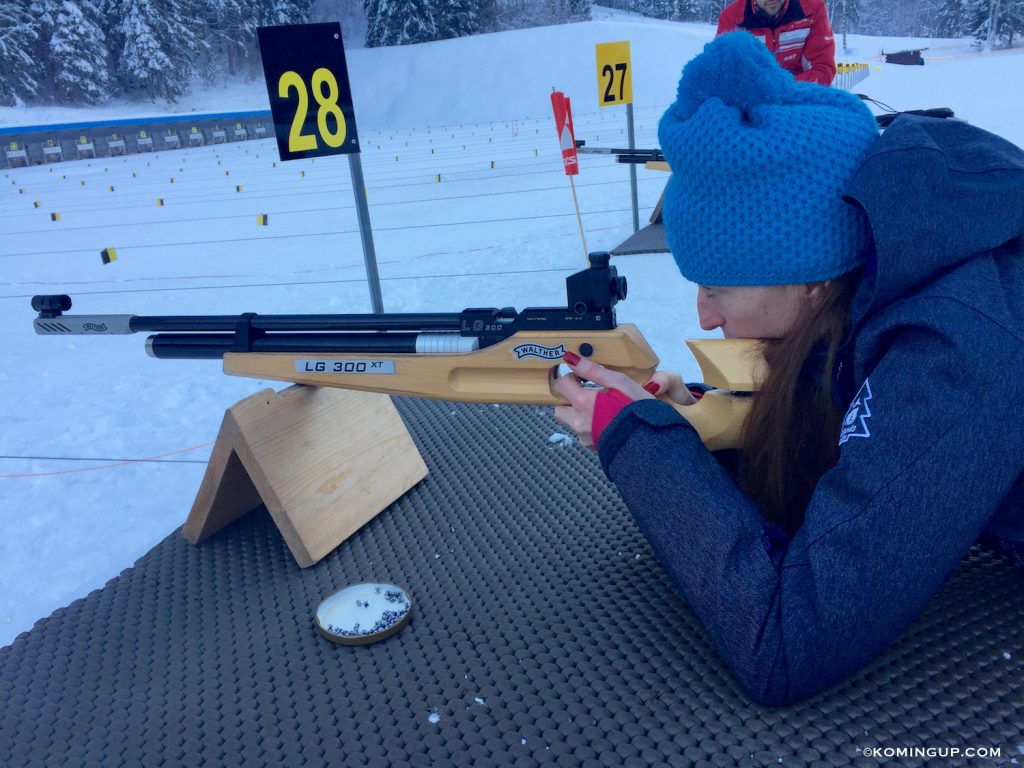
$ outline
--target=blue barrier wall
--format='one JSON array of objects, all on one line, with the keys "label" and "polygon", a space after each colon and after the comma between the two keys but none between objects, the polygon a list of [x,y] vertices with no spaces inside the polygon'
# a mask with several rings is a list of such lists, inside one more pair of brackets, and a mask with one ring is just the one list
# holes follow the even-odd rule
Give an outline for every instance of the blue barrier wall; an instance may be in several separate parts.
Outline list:
[{"label": "blue barrier wall", "polygon": [[84,158],[105,157],[269,137],[274,135],[272,118],[269,110],[127,118],[112,120],[42,125],[0,127],[0,137],[4,150],[0,158],[6,168]]}]

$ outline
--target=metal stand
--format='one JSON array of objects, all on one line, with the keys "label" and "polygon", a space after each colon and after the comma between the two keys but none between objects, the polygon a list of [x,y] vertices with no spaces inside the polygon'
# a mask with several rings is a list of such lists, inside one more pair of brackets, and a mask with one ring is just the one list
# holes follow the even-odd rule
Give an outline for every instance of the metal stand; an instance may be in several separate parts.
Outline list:
[{"label": "metal stand", "polygon": [[[631,201],[632,201],[633,231],[635,233],[639,231],[639,222],[637,180],[636,166],[635,163],[630,163]],[[628,148],[635,151],[635,133],[634,126],[633,105],[631,102],[626,105],[627,115]]]},{"label": "metal stand", "polygon": [[367,277],[370,290],[373,313],[378,314],[384,312],[376,259],[365,189],[365,185],[359,152],[348,154],[354,196],[363,248]]}]

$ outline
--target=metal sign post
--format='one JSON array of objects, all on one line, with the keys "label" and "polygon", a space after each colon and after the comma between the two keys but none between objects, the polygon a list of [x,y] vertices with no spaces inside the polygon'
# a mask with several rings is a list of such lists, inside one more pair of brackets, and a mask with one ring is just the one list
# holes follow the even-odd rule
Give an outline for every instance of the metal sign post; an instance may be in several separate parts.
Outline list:
[{"label": "metal sign post", "polygon": [[365,190],[365,186],[359,153],[350,153],[349,157],[350,171],[364,255],[365,267],[371,295],[371,300],[374,314],[383,314],[383,306],[371,226],[369,218],[369,213]]},{"label": "metal sign post", "polygon": [[378,314],[384,312],[359,151],[358,138],[340,23],[331,23],[259,27],[257,34],[280,157],[282,161],[340,154],[348,155],[373,311]]},{"label": "metal sign post", "polygon": [[[631,195],[633,222],[633,230],[635,234],[639,229],[638,198],[636,163],[630,163],[629,166],[631,186]],[[626,105],[628,144],[629,150],[636,150],[633,111],[633,105],[631,102]]]},{"label": "metal sign post", "polygon": [[[629,150],[635,149],[635,136],[632,100],[631,67],[629,41],[596,44],[596,56],[598,91],[598,102],[600,107],[612,106],[626,104],[628,143]],[[633,222],[633,233],[639,232],[639,221],[636,164],[630,163],[630,175]]]}]

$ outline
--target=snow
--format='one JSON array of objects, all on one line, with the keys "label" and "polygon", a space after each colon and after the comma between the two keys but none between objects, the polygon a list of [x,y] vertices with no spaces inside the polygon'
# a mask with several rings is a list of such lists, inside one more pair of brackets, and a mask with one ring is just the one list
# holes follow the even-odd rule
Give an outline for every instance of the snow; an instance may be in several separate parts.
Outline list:
[{"label": "snow", "polygon": [[[0,646],[10,643],[37,620],[100,587],[182,524],[190,509],[225,408],[271,384],[222,375],[217,361],[155,361],[144,354],[144,336],[40,337],[32,331],[29,297],[39,293],[70,293],[76,314],[192,314],[370,312],[370,301],[346,160],[340,157],[282,163],[268,140],[5,171],[0,178],[0,318],[4,325],[0,451]],[[663,22],[602,10],[594,21],[388,49],[355,49],[348,55],[385,311],[456,311],[468,306],[547,306],[564,303],[564,277],[585,264],[568,182],[562,172],[548,96],[553,85],[571,96],[578,138],[598,146],[625,146],[624,109],[597,109],[594,43],[631,40],[638,147],[656,147],[656,121],[673,96],[680,69],[714,34],[710,25]],[[1024,103],[1004,90],[1024,80],[1024,51],[977,53],[967,42],[849,37],[849,60],[870,63],[870,75],[857,89],[898,108],[950,106],[962,117],[1024,146]],[[698,377],[682,339],[705,336],[695,321],[694,288],[681,278],[668,254],[616,258],[629,283],[629,299],[619,305],[619,321],[637,324],[667,367]],[[111,103],[102,108],[4,108],[0,125],[24,125],[169,113],[266,109],[266,91],[261,80],[218,84],[184,98],[176,105]],[[605,157],[583,155],[577,188],[589,250],[608,250],[631,233],[628,170]],[[638,169],[641,216],[647,217],[664,187],[664,174]],[[881,51],[928,46],[926,67],[881,64]],[[103,266],[98,251],[114,246],[119,259]],[[268,227],[256,225],[260,213],[270,214]]]}]

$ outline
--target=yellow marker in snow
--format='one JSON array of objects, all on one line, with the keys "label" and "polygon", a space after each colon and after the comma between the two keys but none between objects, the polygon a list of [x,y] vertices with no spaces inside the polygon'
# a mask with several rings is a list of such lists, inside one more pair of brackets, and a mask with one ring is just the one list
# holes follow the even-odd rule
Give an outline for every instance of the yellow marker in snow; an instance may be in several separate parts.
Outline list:
[{"label": "yellow marker in snow", "polygon": [[104,265],[108,264],[116,260],[117,256],[115,248],[109,247],[104,249],[100,252],[102,261]]}]

